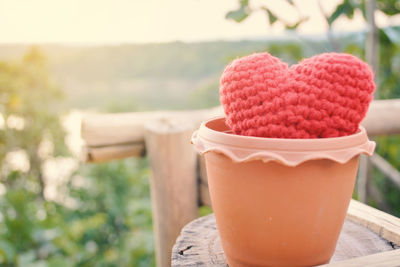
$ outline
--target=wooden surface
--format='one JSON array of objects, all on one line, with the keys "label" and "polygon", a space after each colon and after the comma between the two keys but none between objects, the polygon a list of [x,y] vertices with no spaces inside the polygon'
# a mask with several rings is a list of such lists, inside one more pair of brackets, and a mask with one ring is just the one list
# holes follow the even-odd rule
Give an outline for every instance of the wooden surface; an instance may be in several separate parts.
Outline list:
[{"label": "wooden surface", "polygon": [[[114,156],[119,157],[118,149],[124,149],[122,145],[144,144],[144,134],[145,132],[144,125],[150,121],[157,120],[169,120],[174,119],[183,121],[183,120],[197,128],[203,120],[217,116],[223,115],[222,107],[216,107],[216,108],[204,110],[178,111],[166,111],[123,113],[88,115],[82,120],[81,135],[89,149],[84,151],[90,151],[97,148],[110,146],[113,150],[113,154],[108,154],[109,156],[102,156],[101,160],[111,160]],[[391,100],[376,100],[372,102],[366,117],[361,124],[367,129],[369,136],[388,134],[400,134],[400,120],[392,114],[400,114],[400,99],[393,99]],[[137,156],[136,152],[132,151],[131,155],[127,154],[125,149],[123,157],[132,156]],[[85,155],[85,159],[91,158]]]},{"label": "wooden surface", "polygon": [[391,99],[389,100],[374,100],[371,104],[365,119],[361,123],[366,129],[369,136],[396,134],[400,134],[400,121],[397,116],[394,116],[394,114],[400,114],[400,99]]},{"label": "wooden surface", "polygon": [[149,123],[145,126],[145,133],[146,147],[150,163],[151,171],[150,181],[152,202],[153,222],[155,234],[156,250],[156,259],[158,267],[166,267],[171,265],[170,256],[173,245],[183,226],[194,219],[198,217],[198,205],[196,167],[196,154],[189,140],[194,129],[179,121],[157,120]]},{"label": "wooden surface", "polygon": [[121,113],[99,114],[92,114],[85,116],[82,120],[81,131],[81,135],[85,142],[87,147],[100,147],[130,144],[137,144],[141,143],[144,144],[145,138],[145,125],[152,121],[185,121],[185,124],[191,124],[191,127],[197,128],[202,121],[208,118],[218,116],[223,114],[222,107],[217,107],[212,109],[180,111],[161,111],[143,112]]},{"label": "wooden surface", "polygon": [[[226,266],[225,258],[219,238],[214,216],[213,214],[196,220],[185,226],[182,230],[181,234],[177,240],[172,253],[172,266]],[[339,238],[336,250],[331,262],[332,263],[388,251],[393,251],[393,247],[388,241],[383,239],[376,233],[368,229],[349,220],[346,220]],[[399,259],[399,251],[396,250],[394,255],[395,259]],[[351,266],[369,266],[364,263],[369,263],[364,261],[361,265],[348,265]],[[397,265],[380,265],[383,266],[399,266]],[[333,266],[346,266],[338,264]],[[394,256],[390,253],[390,257]],[[396,264],[400,264],[399,260]]]},{"label": "wooden surface", "polygon": [[330,264],[321,265],[319,266],[332,267],[396,267],[400,266],[400,249],[396,249],[390,251],[379,253],[361,257],[346,260],[342,261],[329,263]]},{"label": "wooden surface", "polygon": [[391,215],[366,205],[354,200],[351,200],[347,214],[347,219],[352,221],[369,229],[376,233],[381,237],[388,241],[392,242],[396,245],[400,245],[400,218]]},{"label": "wooden surface", "polygon": [[144,156],[145,152],[145,147],[144,143],[133,143],[131,144],[124,144],[100,147],[85,147],[83,153],[83,161],[88,163],[95,162],[103,162],[116,159],[120,159],[130,157],[140,157]]}]

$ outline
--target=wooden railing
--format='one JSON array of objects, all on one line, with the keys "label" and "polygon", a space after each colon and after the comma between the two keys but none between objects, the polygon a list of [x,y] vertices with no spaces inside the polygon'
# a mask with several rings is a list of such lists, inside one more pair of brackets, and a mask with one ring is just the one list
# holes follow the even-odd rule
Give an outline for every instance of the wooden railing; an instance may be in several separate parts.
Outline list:
[{"label": "wooden railing", "polygon": [[[129,157],[142,157],[146,155],[150,160],[151,175],[150,179],[153,210],[153,220],[155,231],[157,266],[170,266],[171,249],[182,227],[190,221],[197,217],[199,205],[211,205],[209,196],[207,179],[203,159],[197,156],[190,144],[190,138],[192,133],[200,124],[203,120],[216,116],[223,115],[222,107],[207,110],[177,111],[164,111],[92,115],[85,118],[82,123],[82,136],[86,143],[84,155],[85,162],[98,162]],[[370,136],[400,134],[400,99],[373,101],[366,117],[362,123]],[[400,173],[380,156],[376,154],[369,160],[400,188]],[[356,189],[366,192],[367,180],[361,180]],[[360,173],[367,171],[361,169]]]}]

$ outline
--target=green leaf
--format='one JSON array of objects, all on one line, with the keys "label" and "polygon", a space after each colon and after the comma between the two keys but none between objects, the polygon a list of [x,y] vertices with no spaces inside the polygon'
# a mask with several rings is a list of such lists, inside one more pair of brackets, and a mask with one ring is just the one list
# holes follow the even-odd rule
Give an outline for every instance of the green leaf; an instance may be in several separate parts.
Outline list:
[{"label": "green leaf", "polygon": [[346,15],[349,19],[352,19],[354,15],[354,11],[355,7],[347,0],[344,0],[341,4],[337,6],[334,12],[329,16],[328,21],[329,25],[330,25],[338,18],[342,15]]},{"label": "green leaf", "polygon": [[227,13],[225,18],[233,20],[239,23],[240,22],[241,22],[248,17],[250,13],[247,7],[245,7],[241,6],[239,9],[232,11],[231,11]]},{"label": "green leaf", "polygon": [[297,29],[298,26],[302,24],[300,23],[302,23],[308,20],[308,17],[303,17],[305,18],[302,18],[295,23],[293,24],[286,24],[285,26],[286,30],[293,30]]},{"label": "green leaf", "polygon": [[294,4],[293,0],[286,0],[287,3],[291,5],[295,5]]},{"label": "green leaf", "polygon": [[213,211],[211,207],[205,206],[201,206],[199,209],[199,215],[200,217],[205,216],[206,216],[213,213]]},{"label": "green leaf", "polygon": [[378,0],[376,4],[378,9],[387,15],[390,16],[396,15],[400,13],[400,5],[399,1],[395,0]]},{"label": "green leaf", "polygon": [[378,31],[379,43],[384,46],[387,46],[388,47],[392,45],[392,41],[391,39],[385,31],[386,30],[380,29],[378,29]]},{"label": "green leaf", "polygon": [[266,7],[262,7],[262,8],[267,14],[270,26],[271,25],[273,25],[278,19],[278,17],[274,14],[267,8]]}]

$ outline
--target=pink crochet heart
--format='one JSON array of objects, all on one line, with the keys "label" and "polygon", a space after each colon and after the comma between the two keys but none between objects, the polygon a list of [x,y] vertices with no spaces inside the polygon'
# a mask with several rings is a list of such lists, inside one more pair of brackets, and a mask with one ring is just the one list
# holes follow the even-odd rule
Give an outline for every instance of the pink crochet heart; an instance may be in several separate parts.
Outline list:
[{"label": "pink crochet heart", "polygon": [[373,73],[368,65],[356,57],[348,54],[332,53],[321,54],[304,60],[299,63],[288,68],[287,64],[267,53],[257,53],[235,60],[227,66],[222,75],[220,86],[220,99],[226,114],[228,124],[235,134],[251,136],[282,138],[322,138],[343,136],[353,134],[358,130],[359,124],[365,116],[375,88]]}]

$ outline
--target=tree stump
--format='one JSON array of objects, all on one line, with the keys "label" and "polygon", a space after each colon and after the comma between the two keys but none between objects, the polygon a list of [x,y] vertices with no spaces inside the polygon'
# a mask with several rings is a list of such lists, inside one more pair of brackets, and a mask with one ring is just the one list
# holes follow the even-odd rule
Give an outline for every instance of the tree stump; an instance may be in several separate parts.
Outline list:
[{"label": "tree stump", "polygon": [[[214,215],[213,214],[194,220],[183,228],[180,235],[177,240],[172,252],[172,266],[217,266],[227,266],[224,253],[221,245]],[[331,260],[331,263],[378,253],[388,251],[394,250],[395,246],[372,231],[358,224],[346,219],[339,238],[335,253]]]}]

